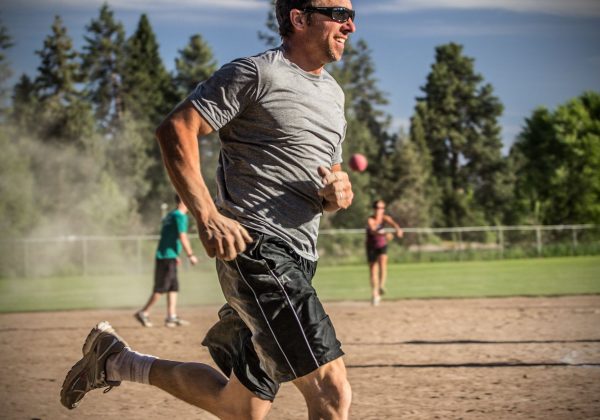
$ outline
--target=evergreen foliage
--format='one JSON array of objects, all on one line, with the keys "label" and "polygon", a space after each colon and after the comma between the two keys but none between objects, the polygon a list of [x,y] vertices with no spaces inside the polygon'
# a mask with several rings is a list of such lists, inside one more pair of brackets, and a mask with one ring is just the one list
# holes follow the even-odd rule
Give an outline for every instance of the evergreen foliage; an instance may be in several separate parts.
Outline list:
[{"label": "evergreen foliage", "polygon": [[205,42],[200,34],[191,35],[188,45],[183,49],[178,51],[179,55],[175,62],[176,73],[175,80],[180,99],[184,98],[196,87],[198,83],[205,80],[213,74],[217,69],[217,64],[210,46]]},{"label": "evergreen foliage", "polygon": [[126,41],[126,51],[125,66],[127,70],[123,75],[123,108],[136,122],[142,136],[148,144],[147,150],[149,161],[146,176],[150,184],[146,195],[139,198],[139,207],[143,213],[145,220],[152,225],[158,225],[159,221],[155,218],[161,203],[169,200],[173,193],[173,189],[163,166],[159,147],[154,137],[154,129],[173,107],[177,104],[178,100],[174,84],[170,75],[167,71],[159,54],[159,45],[147,16],[142,13],[135,31]]},{"label": "evergreen foliage", "polygon": [[37,93],[42,101],[55,100],[60,104],[67,105],[71,103],[76,95],[76,84],[79,71],[79,66],[77,62],[78,54],[73,48],[73,44],[72,40],[68,34],[60,16],[55,16],[51,29],[52,33],[45,38],[43,48],[35,53],[40,57],[41,63],[38,69],[38,75],[36,79],[36,87]]},{"label": "evergreen foliage", "polygon": [[[27,122],[37,135],[46,141],[56,143],[82,144],[90,139],[94,130],[94,125],[90,104],[82,98],[76,87],[80,77],[79,55],[73,48],[73,43],[59,15],[55,17],[51,29],[51,34],[45,38],[43,48],[35,52],[41,61],[34,84],[34,91],[35,99],[28,99],[28,105],[37,105],[31,116],[32,120]],[[20,88],[22,94],[27,88],[27,81],[22,79],[24,83]]]},{"label": "evergreen foliage", "polygon": [[483,84],[483,77],[474,71],[474,59],[463,55],[463,46],[453,43],[436,47],[436,58],[426,83],[422,88],[424,96],[417,99],[416,113],[423,128],[425,142],[430,152],[432,173],[441,193],[438,213],[442,218],[432,221],[439,226],[454,226],[496,224],[502,220],[502,205],[510,196],[511,191],[507,181],[506,166],[501,153],[500,131],[497,121],[504,107],[493,94],[493,88],[488,84]]},{"label": "evergreen foliage", "polygon": [[127,70],[123,66],[125,42],[125,32],[122,24],[114,19],[114,13],[105,2],[101,8],[98,17],[90,22],[86,27],[87,33],[84,37],[86,43],[83,48],[82,65],[83,77],[86,85],[85,97],[92,102],[97,123],[103,130],[109,133],[114,131],[123,115],[123,89],[122,85],[123,75]]},{"label": "evergreen foliage", "polygon": [[147,15],[142,14],[134,34],[126,41],[126,53],[124,66],[127,70],[123,75],[123,88],[124,92],[123,103],[124,110],[131,114],[133,118],[142,121],[147,121],[153,128],[159,123],[176,102],[176,98],[170,76],[165,67],[159,53],[159,45]]}]

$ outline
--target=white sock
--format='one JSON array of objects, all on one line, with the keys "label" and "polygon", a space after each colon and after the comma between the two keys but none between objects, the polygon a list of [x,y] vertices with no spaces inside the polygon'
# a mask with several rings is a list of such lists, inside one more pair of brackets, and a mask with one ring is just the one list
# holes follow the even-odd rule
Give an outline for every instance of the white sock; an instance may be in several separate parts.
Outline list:
[{"label": "white sock", "polygon": [[107,378],[110,381],[131,381],[145,384],[149,384],[149,375],[150,369],[153,363],[157,358],[151,355],[141,354],[130,349],[129,347],[125,347],[122,351],[109,357],[106,364]]}]

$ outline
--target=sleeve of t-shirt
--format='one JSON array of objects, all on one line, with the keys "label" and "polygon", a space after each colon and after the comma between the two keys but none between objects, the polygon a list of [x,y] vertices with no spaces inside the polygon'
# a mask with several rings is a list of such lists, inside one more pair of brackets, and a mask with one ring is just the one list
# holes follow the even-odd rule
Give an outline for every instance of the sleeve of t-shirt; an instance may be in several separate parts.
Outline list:
[{"label": "sleeve of t-shirt", "polygon": [[182,214],[177,214],[176,212],[175,217],[177,228],[179,233],[186,233],[188,228],[188,218],[186,215]]},{"label": "sleeve of t-shirt", "polygon": [[256,65],[250,58],[243,58],[231,62],[223,66],[208,79],[198,85],[194,91],[190,94],[189,99],[193,105],[214,130],[217,131],[242,112],[249,103],[256,98],[258,82],[258,73]]}]

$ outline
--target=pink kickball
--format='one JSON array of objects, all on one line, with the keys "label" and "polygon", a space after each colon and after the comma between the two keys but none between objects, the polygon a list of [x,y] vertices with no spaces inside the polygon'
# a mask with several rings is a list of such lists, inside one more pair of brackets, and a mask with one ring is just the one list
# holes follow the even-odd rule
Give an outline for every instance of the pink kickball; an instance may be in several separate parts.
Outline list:
[{"label": "pink kickball", "polygon": [[365,171],[368,165],[368,162],[365,156],[361,154],[357,153],[351,156],[349,162],[349,167],[354,171],[361,172]]}]

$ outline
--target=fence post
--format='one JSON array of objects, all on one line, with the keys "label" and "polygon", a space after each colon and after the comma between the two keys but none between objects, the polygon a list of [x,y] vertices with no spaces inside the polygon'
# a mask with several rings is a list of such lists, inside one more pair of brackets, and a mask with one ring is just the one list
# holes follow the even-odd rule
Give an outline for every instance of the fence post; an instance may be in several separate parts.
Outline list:
[{"label": "fence post", "polygon": [[542,254],[542,235],[540,226],[536,226],[536,236],[537,248],[537,252],[538,256],[541,256]]},{"label": "fence post", "polygon": [[462,247],[463,249],[462,242],[462,231],[460,230],[458,230],[459,249],[459,261],[462,261]]},{"label": "fence post", "polygon": [[578,246],[577,228],[573,226],[572,230],[573,248],[573,252],[576,253],[576,250]]},{"label": "fence post", "polygon": [[500,255],[503,260],[504,257],[504,240],[503,231],[499,226],[498,229],[498,236],[500,248]]}]

